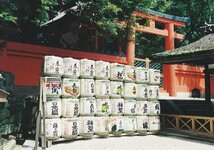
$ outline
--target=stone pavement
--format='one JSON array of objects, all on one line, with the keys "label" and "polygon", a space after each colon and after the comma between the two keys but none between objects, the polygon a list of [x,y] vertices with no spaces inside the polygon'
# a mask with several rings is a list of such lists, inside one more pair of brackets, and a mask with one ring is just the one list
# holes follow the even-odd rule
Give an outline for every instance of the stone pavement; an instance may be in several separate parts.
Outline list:
[{"label": "stone pavement", "polygon": [[87,140],[77,140],[53,144],[51,148],[48,149],[57,150],[214,150],[214,143],[210,142],[207,142],[196,140],[184,138],[180,138],[175,136],[173,136],[149,135],[145,135],[147,136],[125,136],[119,137],[99,138],[95,138]]}]

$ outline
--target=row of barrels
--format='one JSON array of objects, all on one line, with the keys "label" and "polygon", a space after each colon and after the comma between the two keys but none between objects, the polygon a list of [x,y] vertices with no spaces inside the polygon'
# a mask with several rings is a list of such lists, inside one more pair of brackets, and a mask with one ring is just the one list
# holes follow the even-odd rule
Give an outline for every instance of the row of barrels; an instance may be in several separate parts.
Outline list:
[{"label": "row of barrels", "polygon": [[86,79],[77,79],[65,78],[61,79],[60,77],[44,77],[44,84],[45,82],[44,89],[48,97],[69,97],[73,98],[84,97],[90,97],[94,96],[97,98],[109,98],[107,97],[116,98],[120,98],[122,97],[126,99],[130,99],[147,100],[157,100],[159,97],[159,86],[155,85],[140,84],[132,83],[125,83],[117,81],[102,80]]},{"label": "row of barrels", "polygon": [[88,98],[74,99],[62,99],[57,98],[47,101],[45,105],[45,117],[47,118],[51,118],[68,117],[68,118],[80,116],[107,116],[111,115],[113,116],[130,115],[134,116],[135,115],[159,115],[160,113],[160,105],[159,101],[138,101],[134,100],[114,99],[96,99],[93,97],[86,97]]},{"label": "row of barrels", "polygon": [[159,70],[143,68],[144,67],[138,67],[130,66],[122,64],[105,62],[106,61],[97,61],[85,59],[80,60],[69,57],[63,58],[56,56],[45,56],[44,60],[44,64],[43,71],[44,76],[54,76],[59,77],[61,76],[71,78],[88,78],[92,79],[92,78],[108,80],[108,79],[112,80],[130,82],[134,82],[147,84],[156,85],[160,84],[160,72]]},{"label": "row of barrels", "polygon": [[111,117],[105,116],[88,117],[84,116],[86,117],[67,118],[57,119],[46,119],[45,121],[46,135],[47,139],[54,140],[61,138],[74,139],[78,137],[78,136],[82,136],[84,138],[92,138],[94,134],[102,137],[106,137],[110,134],[117,136],[126,135],[145,134],[148,132],[156,132],[160,130],[160,120],[159,116],[109,116]]}]

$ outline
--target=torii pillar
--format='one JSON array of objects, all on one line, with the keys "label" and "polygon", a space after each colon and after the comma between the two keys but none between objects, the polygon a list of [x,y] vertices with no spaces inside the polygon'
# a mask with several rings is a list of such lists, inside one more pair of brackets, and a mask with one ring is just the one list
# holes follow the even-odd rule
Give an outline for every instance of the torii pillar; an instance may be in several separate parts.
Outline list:
[{"label": "torii pillar", "polygon": [[[172,96],[176,96],[175,85],[175,65],[163,65],[164,79],[164,90],[165,90],[169,91],[169,95]],[[175,47],[174,41],[175,37],[174,36],[174,24],[172,23],[167,23],[166,25],[165,23],[165,28],[168,32],[168,36],[165,37],[165,50],[173,50]]]},{"label": "torii pillar", "polygon": [[[187,19],[183,17],[179,17],[166,14],[151,10],[139,9],[138,10],[134,10],[132,14],[134,19],[130,21],[134,21],[135,25],[131,27],[128,37],[126,53],[127,60],[127,64],[132,65],[134,65],[135,51],[135,32],[147,33],[162,36],[165,38],[165,50],[173,50],[175,47],[174,40],[176,39],[183,40],[185,36],[174,31],[174,27],[185,27],[185,24],[183,20]],[[176,88],[175,82],[176,78],[174,77],[176,76],[175,69],[175,65],[163,65],[164,88],[169,94],[171,96],[176,96],[176,95],[175,86]],[[143,25],[139,23],[136,22],[136,17],[137,17],[149,20],[147,25]],[[155,24],[157,22],[165,25],[165,29],[163,29],[157,28]],[[173,19],[176,18],[178,19]]]}]

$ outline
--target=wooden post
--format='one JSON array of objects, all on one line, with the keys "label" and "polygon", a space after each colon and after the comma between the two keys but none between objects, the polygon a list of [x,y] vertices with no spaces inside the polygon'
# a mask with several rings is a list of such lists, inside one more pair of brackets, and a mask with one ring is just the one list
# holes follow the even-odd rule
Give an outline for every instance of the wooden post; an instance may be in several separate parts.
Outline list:
[{"label": "wooden post", "polygon": [[150,69],[148,68],[150,68],[150,64],[151,60],[149,58],[145,58],[146,66],[146,68]]},{"label": "wooden post", "polygon": [[210,119],[210,134],[213,135],[214,135],[214,125],[213,124],[214,120],[212,119]]},{"label": "wooden post", "polygon": [[208,68],[208,64],[206,64],[205,67],[205,99],[206,105],[207,115],[210,116],[212,115],[211,105],[211,101],[210,86],[211,88],[210,83],[210,72]]},{"label": "wooden post", "polygon": [[[170,97],[171,96],[176,96],[175,87],[175,75],[174,66],[172,65],[163,65],[164,82],[164,89],[168,92],[169,92]],[[165,37],[165,50],[173,50],[175,48],[174,39],[174,24],[172,23],[169,23],[165,24],[165,29],[168,30],[168,36]]]},{"label": "wooden post", "polygon": [[176,115],[175,117],[176,121],[176,130],[179,130],[180,128],[180,126],[179,121],[180,117]]},{"label": "wooden post", "polygon": [[135,18],[136,18],[135,14],[132,14],[132,18],[133,17],[131,21],[130,19],[130,25],[131,23],[130,28],[130,30],[128,34],[127,42],[126,55],[128,65],[134,66],[132,65],[134,65],[135,51],[135,28],[132,24],[136,23],[135,22]]},{"label": "wooden post", "polygon": [[193,117],[191,117],[192,127],[192,131],[190,132],[195,133],[196,128],[195,123],[195,118]]}]

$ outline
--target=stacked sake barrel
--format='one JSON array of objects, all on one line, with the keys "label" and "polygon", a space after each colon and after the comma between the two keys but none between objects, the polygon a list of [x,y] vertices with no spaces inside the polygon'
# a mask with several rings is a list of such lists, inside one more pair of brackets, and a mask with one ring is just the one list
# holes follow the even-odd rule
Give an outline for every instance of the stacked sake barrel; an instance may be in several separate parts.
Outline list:
[{"label": "stacked sake barrel", "polygon": [[110,92],[111,102],[111,107],[110,126],[110,133],[116,136],[121,136],[124,131],[124,119],[123,114],[124,116],[124,111],[125,105],[123,97],[124,95],[124,86],[123,82],[125,77],[125,66],[121,64],[116,63],[112,63],[111,65],[110,76],[110,80],[111,88]]},{"label": "stacked sake barrel", "polygon": [[160,112],[160,102],[158,100],[159,96],[159,92],[160,76],[160,71],[158,70],[150,69],[149,72],[149,78],[148,95],[148,110],[149,130],[151,132],[156,132],[160,130],[160,116],[159,118]]},{"label": "stacked sake barrel", "polygon": [[[63,73],[63,59],[59,57],[53,56],[46,56],[44,62],[44,68],[43,72],[45,77],[43,77],[43,82],[41,86],[43,86],[43,93],[44,91],[43,97],[47,100],[44,105],[45,109],[42,120],[43,119],[45,119],[45,127],[46,135],[47,139],[56,139],[61,137],[62,133],[61,120],[60,118],[62,114],[61,113],[61,104],[62,86],[62,82],[61,77]],[[44,120],[41,121],[42,125],[41,126],[43,131],[43,126]]]},{"label": "stacked sake barrel", "polygon": [[158,101],[159,92],[160,72],[156,70],[139,67],[127,66],[122,64],[99,61],[84,59],[79,60],[71,58],[64,58],[53,56],[45,56],[44,61],[44,83],[43,87],[46,94],[47,100],[45,104],[45,117],[46,137],[49,139],[56,139],[62,137],[68,139],[74,139],[80,136],[86,138],[92,138],[94,134],[104,137],[107,137],[110,133],[117,136],[121,136],[124,133],[129,135],[133,135],[137,132],[143,134],[149,131],[155,131],[159,130],[160,121],[158,116],[160,112],[160,105]]}]

